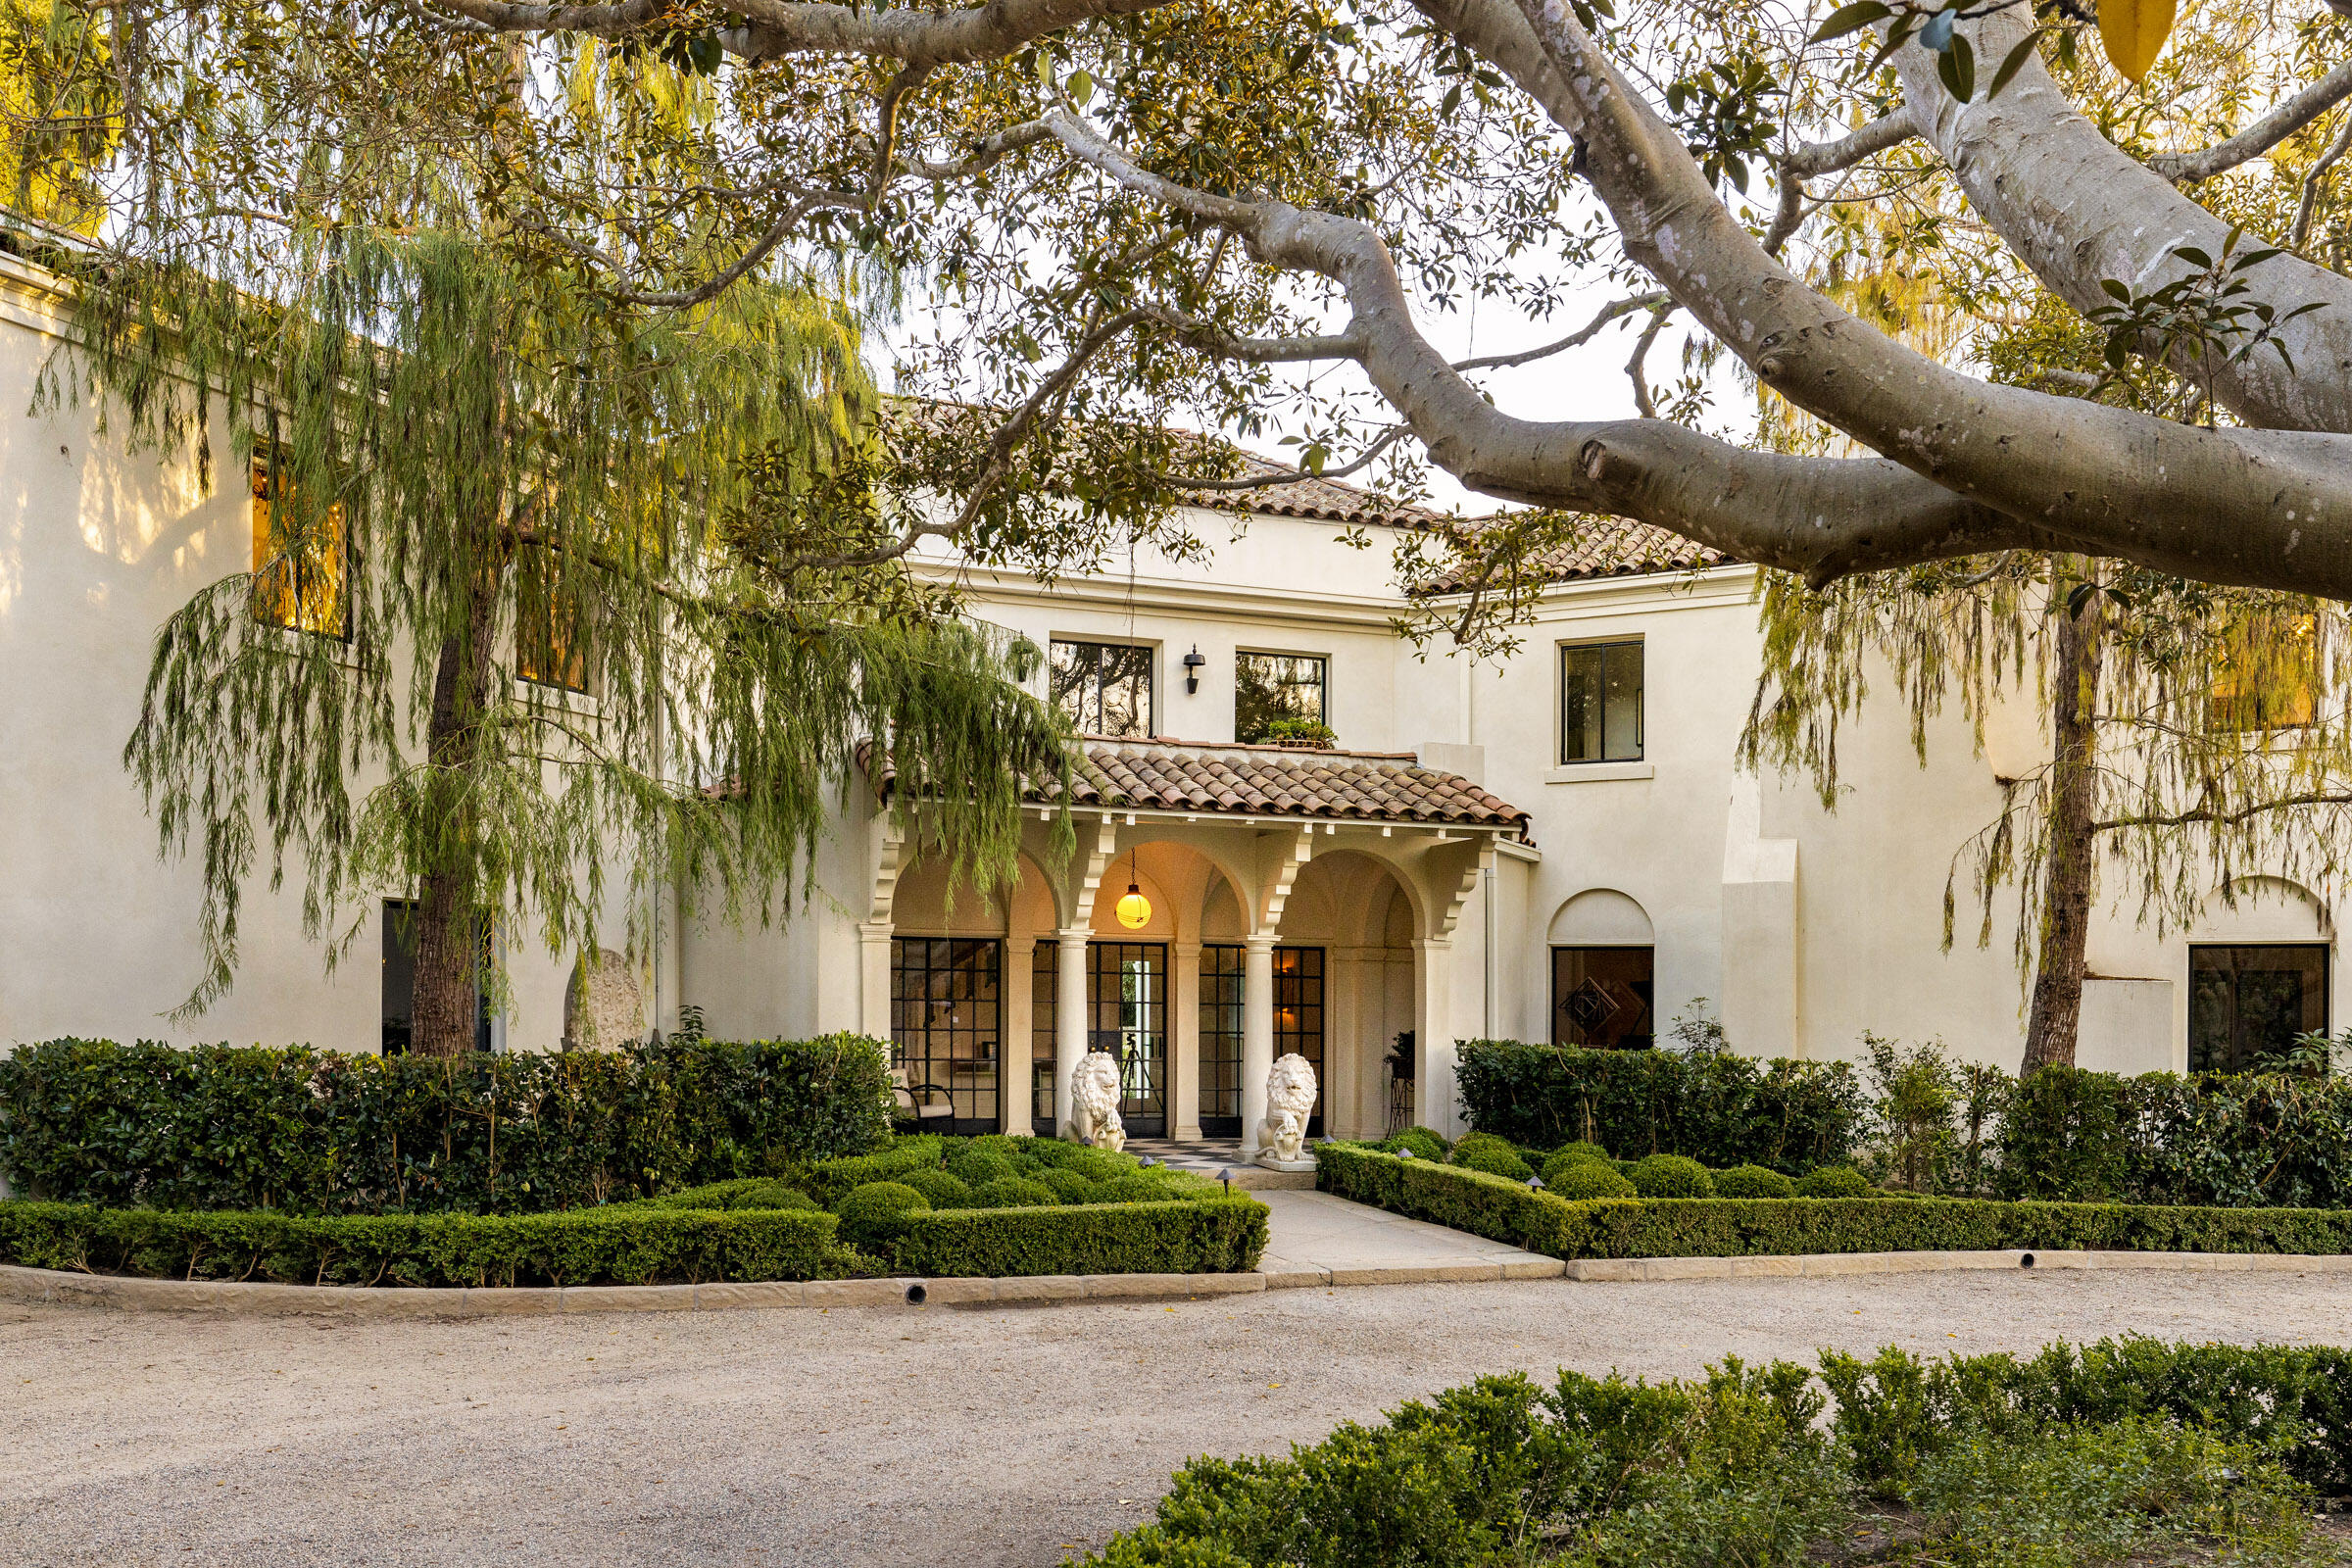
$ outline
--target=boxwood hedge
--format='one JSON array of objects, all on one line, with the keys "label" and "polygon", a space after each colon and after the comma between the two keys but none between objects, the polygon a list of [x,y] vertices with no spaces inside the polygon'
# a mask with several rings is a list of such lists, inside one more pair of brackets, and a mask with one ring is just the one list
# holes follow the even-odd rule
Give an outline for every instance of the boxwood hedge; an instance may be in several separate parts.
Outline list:
[{"label": "boxwood hedge", "polygon": [[0,1203],[0,1261],[42,1268],[179,1279],[253,1280],[305,1285],[449,1287],[623,1285],[830,1278],[870,1271],[857,1254],[837,1241],[835,1215],[811,1210],[687,1210],[633,1206],[518,1216],[440,1215],[305,1216],[267,1211],[172,1211],[18,1200]]},{"label": "boxwood hedge", "polygon": [[1359,1146],[1324,1145],[1316,1148],[1320,1187],[1341,1197],[1567,1259],[2014,1249],[2144,1250],[2323,1254],[2352,1252],[2352,1210],[2204,1208],[2124,1204],[1893,1198],[1824,1200],[1569,1200],[1476,1170],[1395,1156]]},{"label": "boxwood hedge", "polygon": [[470,1054],[445,1059],[273,1048],[198,1047],[66,1040],[24,1046],[0,1060],[0,1170],[18,1197],[125,1208],[275,1210],[316,1214],[464,1212],[528,1213],[594,1205],[704,1183],[782,1173],[800,1163],[866,1152],[888,1134],[892,1102],[885,1045],[860,1036],[839,1035],[799,1042],[674,1042],[609,1053]]},{"label": "boxwood hedge", "polygon": [[908,1216],[891,1242],[876,1245],[877,1255],[886,1252],[894,1272],[936,1277],[989,1277],[1134,1273],[1241,1273],[1255,1268],[1267,1240],[1268,1208],[1256,1200],[1238,1194],[1194,1200],[1085,1204],[1078,1206],[938,1210]]}]

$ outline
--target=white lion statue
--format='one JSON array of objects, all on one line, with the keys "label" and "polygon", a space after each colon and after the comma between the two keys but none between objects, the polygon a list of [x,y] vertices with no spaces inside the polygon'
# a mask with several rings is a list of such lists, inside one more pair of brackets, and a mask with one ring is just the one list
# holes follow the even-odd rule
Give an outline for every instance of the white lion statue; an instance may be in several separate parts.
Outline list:
[{"label": "white lion statue", "polygon": [[1317,1097],[1317,1080],[1313,1066],[1302,1055],[1290,1052],[1273,1062],[1267,1082],[1267,1114],[1257,1129],[1258,1154],[1283,1162],[1300,1161],[1306,1131]]},{"label": "white lion statue", "polygon": [[1121,1097],[1119,1063],[1109,1054],[1098,1051],[1084,1056],[1072,1073],[1070,1084],[1071,1134],[1077,1141],[1116,1152],[1122,1150],[1127,1139],[1118,1107]]}]

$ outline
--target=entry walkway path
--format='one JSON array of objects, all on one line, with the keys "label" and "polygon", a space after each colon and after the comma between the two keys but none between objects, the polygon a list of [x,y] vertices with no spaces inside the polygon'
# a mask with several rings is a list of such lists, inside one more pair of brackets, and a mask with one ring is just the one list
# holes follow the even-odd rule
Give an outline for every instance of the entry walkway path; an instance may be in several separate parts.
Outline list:
[{"label": "entry walkway path", "polygon": [[1267,1190],[1252,1194],[1271,1209],[1269,1242],[1258,1270],[1268,1276],[1268,1287],[1391,1284],[1411,1282],[1556,1278],[1565,1271],[1560,1260],[1438,1225],[1398,1215],[1316,1191]]}]

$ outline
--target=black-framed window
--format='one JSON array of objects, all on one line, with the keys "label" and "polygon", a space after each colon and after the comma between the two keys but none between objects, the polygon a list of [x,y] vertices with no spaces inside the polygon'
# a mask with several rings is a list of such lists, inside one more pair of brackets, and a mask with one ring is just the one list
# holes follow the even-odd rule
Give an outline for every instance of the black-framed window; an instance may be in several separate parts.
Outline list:
[{"label": "black-framed window", "polygon": [[[384,900],[381,907],[382,939],[380,972],[381,1053],[386,1055],[406,1054],[412,1045],[417,933],[415,928],[415,900]],[[492,1004],[486,990],[477,981],[472,1049],[485,1052],[492,1049]]]},{"label": "black-framed window", "polygon": [[1644,703],[1644,645],[1641,639],[1623,642],[1566,645],[1561,648],[1560,760],[1562,763],[1638,760],[1643,756]]},{"label": "black-framed window", "polygon": [[1553,947],[1551,1043],[1600,1049],[1649,1049],[1653,1044],[1654,949],[1647,947]]},{"label": "black-framed window", "polygon": [[1056,1132],[1054,1103],[1057,1057],[1057,1027],[1059,992],[1057,944],[1039,941],[1032,950],[1031,977],[1032,1106],[1033,1129],[1041,1135]]},{"label": "black-framed window", "polygon": [[962,1133],[996,1131],[1000,1125],[999,1079],[1001,1025],[1001,943],[992,939],[895,937],[892,944],[892,1058],[917,1107],[945,1102],[952,1108],[944,1130],[933,1120],[923,1124],[930,1130]]},{"label": "black-framed window", "polygon": [[1159,943],[1093,942],[1088,949],[1089,1050],[1110,1053],[1119,1061],[1122,1089],[1120,1115],[1130,1136],[1158,1137],[1166,1135],[1167,1011],[1167,948]]},{"label": "black-framed window", "polygon": [[1200,1089],[1198,1109],[1202,1135],[1210,1137],[1239,1137],[1242,1131],[1241,1087],[1245,949],[1238,945],[1204,945],[1201,951],[1200,1001]]},{"label": "black-framed window", "polygon": [[1273,1056],[1295,1053],[1304,1057],[1316,1071],[1317,1098],[1307,1130],[1310,1136],[1320,1135],[1327,1099],[1324,1084],[1324,1004],[1325,953],[1322,948],[1278,946],[1273,953]]},{"label": "black-framed window", "polygon": [[543,687],[585,695],[589,692],[590,671],[582,620],[584,607],[576,601],[574,579],[579,573],[558,570],[545,550],[523,551],[515,569],[515,672],[520,679]]},{"label": "black-framed window", "polygon": [[2189,950],[2190,989],[2187,1066],[2191,1072],[2237,1072],[2276,1067],[2292,1048],[2298,1034],[2328,1031],[2329,949],[2324,944],[2192,945]]},{"label": "black-framed window", "polygon": [[348,517],[340,501],[329,504],[323,514],[301,519],[299,505],[277,505],[279,499],[297,495],[288,479],[266,462],[255,462],[250,478],[251,563],[250,612],[256,621],[344,641],[350,640]]},{"label": "black-framed window", "polygon": [[1247,745],[1277,738],[1272,729],[1278,722],[1328,725],[1328,660],[1319,656],[1243,652],[1236,655],[1235,741]]},{"label": "black-framed window", "polygon": [[1049,658],[1051,697],[1081,734],[1144,739],[1153,733],[1153,650],[1148,646],[1053,639]]}]

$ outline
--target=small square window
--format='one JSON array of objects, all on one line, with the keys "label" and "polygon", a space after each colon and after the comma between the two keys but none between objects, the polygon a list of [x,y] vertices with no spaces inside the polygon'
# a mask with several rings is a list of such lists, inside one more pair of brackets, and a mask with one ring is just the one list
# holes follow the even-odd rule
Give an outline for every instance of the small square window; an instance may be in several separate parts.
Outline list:
[{"label": "small square window", "polygon": [[1552,1043],[1597,1049],[1649,1049],[1653,1044],[1654,949],[1647,947],[1556,947],[1552,949]]},{"label": "small square window", "polygon": [[590,689],[587,652],[580,628],[583,607],[570,601],[564,574],[551,569],[543,551],[525,554],[516,569],[515,633],[515,671],[521,679],[541,686],[584,694]]},{"label": "small square window", "polygon": [[348,640],[347,520],[341,503],[330,504],[322,516],[305,516],[307,507],[272,504],[293,494],[289,482],[267,464],[255,464],[251,478],[251,612],[258,622],[338,639]]},{"label": "small square window", "polygon": [[1238,743],[1315,744],[1329,741],[1327,702],[1328,662],[1324,657],[1243,652],[1236,655],[1235,739]]},{"label": "small square window", "polygon": [[1050,648],[1050,683],[1052,699],[1080,734],[1115,738],[1150,738],[1154,720],[1152,697],[1152,650],[1147,646],[1054,639]]},{"label": "small square window", "polygon": [[1639,640],[1561,647],[1561,763],[1639,760],[1643,757],[1644,645]]}]

